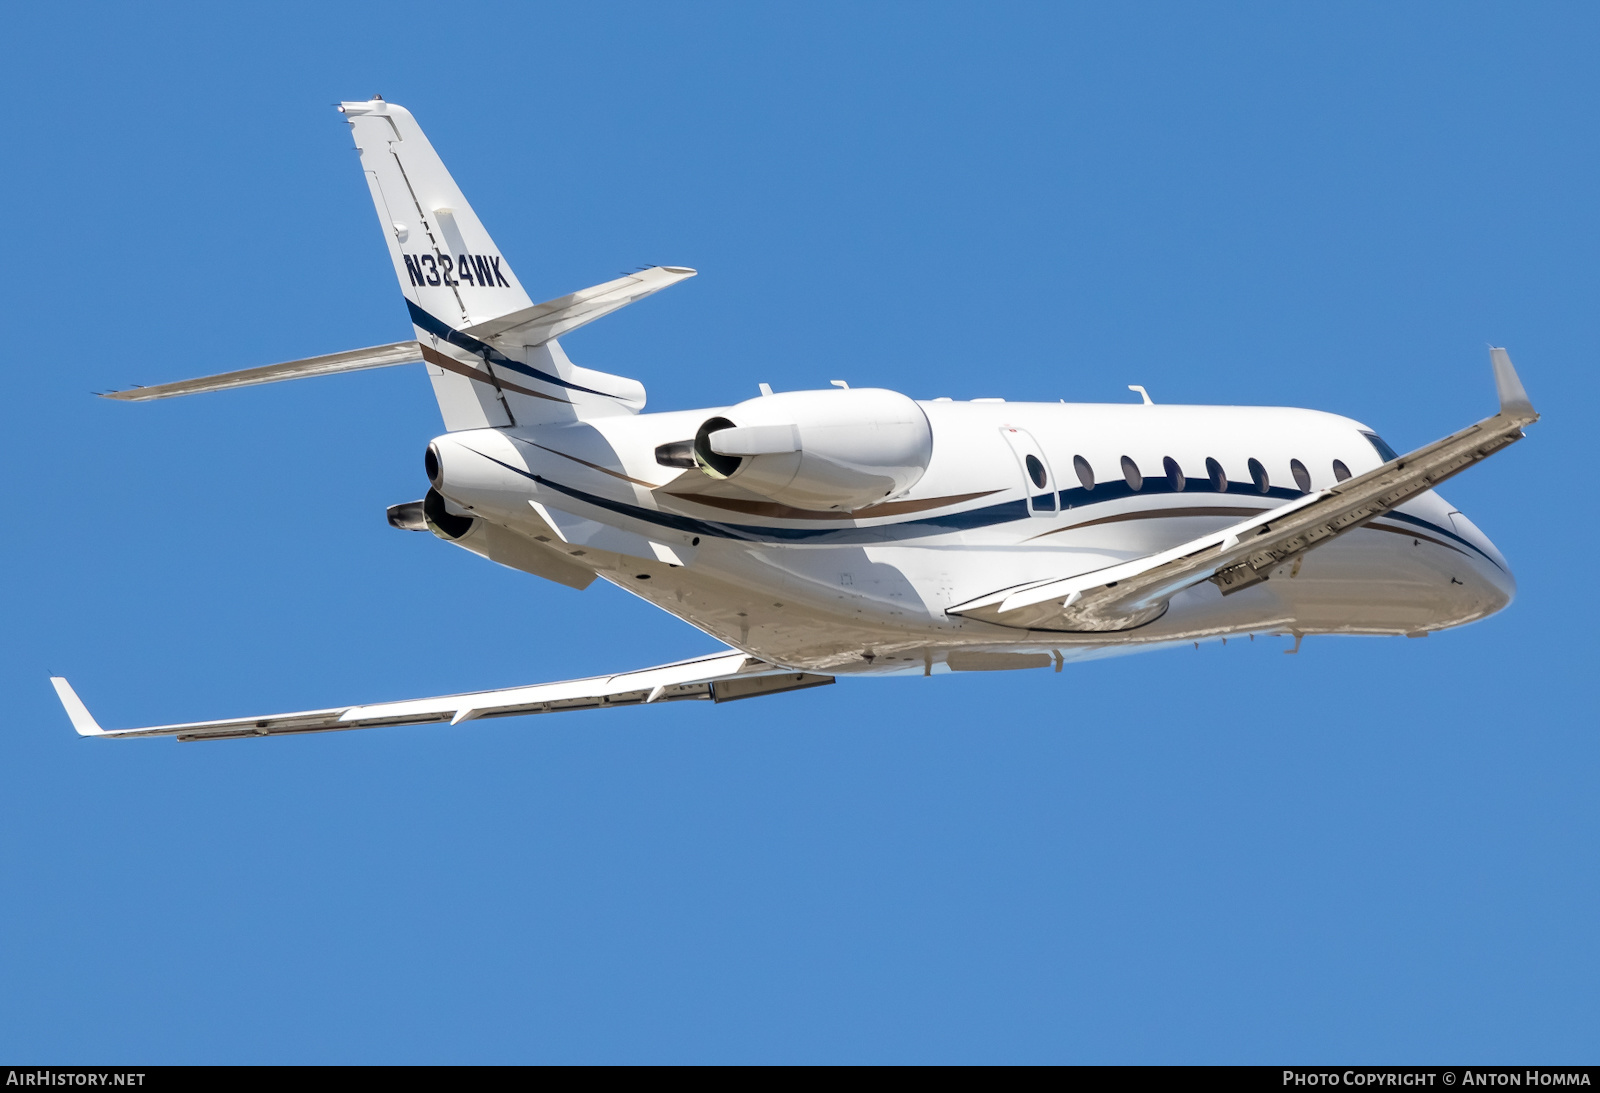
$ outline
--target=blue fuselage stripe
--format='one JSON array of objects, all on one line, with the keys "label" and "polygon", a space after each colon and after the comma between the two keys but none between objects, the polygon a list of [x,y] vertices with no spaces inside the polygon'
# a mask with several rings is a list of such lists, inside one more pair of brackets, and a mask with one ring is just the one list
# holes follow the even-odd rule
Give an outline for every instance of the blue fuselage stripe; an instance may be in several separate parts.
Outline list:
[{"label": "blue fuselage stripe", "polygon": [[[502,467],[570,497],[623,516],[694,535],[705,535],[749,541],[802,542],[837,545],[879,543],[953,531],[977,529],[1031,518],[1024,498],[956,513],[892,524],[853,528],[787,528],[721,523],[666,513],[588,493],[484,455]],[[1072,489],[1061,491],[1058,496],[1063,511],[1136,496],[1177,494],[1164,479],[1147,479],[1143,490],[1134,491],[1124,482],[1097,484],[1094,490]],[[1297,491],[1274,487],[1265,494],[1251,486],[1239,487],[1231,482],[1226,491],[1217,491],[1204,480],[1181,492],[1194,495],[1227,493],[1233,495],[1291,500],[1305,495]],[[1390,511],[1380,518],[1402,521],[1455,540],[1501,569],[1494,559],[1459,534],[1416,516]],[[1161,518],[1160,508],[1148,511],[1150,518]]]},{"label": "blue fuselage stripe", "polygon": [[510,370],[531,378],[569,390],[613,398],[614,396],[581,386],[508,357],[493,347],[453,328],[408,299],[407,304],[413,324],[423,330],[481,358],[490,364]]},{"label": "blue fuselage stripe", "polygon": [[1455,532],[1423,519],[1393,510],[1383,514],[1380,518],[1401,521],[1433,532],[1446,537],[1459,543],[1488,560],[1498,568],[1505,568],[1498,562],[1469,540]]}]

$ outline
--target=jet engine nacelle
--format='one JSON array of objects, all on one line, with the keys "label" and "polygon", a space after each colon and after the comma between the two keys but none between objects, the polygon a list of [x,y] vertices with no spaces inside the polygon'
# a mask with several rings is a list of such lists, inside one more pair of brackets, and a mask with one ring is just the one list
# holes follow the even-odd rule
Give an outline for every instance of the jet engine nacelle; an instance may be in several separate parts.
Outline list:
[{"label": "jet engine nacelle", "polygon": [[932,454],[932,430],[921,408],[904,394],[882,389],[844,389],[780,393],[749,400],[702,424],[693,443],[693,459],[704,473],[792,507],[810,510],[855,511],[902,493],[916,484],[926,470]]},{"label": "jet engine nacelle", "polygon": [[482,517],[511,528],[529,520],[530,479],[514,470],[520,459],[514,444],[496,428],[449,433],[435,438],[429,445],[424,456],[425,471],[432,487],[424,513],[431,529],[452,540],[460,539],[468,529],[457,521]]}]

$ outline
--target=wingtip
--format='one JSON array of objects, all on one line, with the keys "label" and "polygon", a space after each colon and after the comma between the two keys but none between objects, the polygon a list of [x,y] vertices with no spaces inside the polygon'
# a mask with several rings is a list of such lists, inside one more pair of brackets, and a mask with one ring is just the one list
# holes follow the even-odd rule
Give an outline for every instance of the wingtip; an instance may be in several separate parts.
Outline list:
[{"label": "wingtip", "polygon": [[1520,416],[1525,415],[1538,416],[1531,403],[1505,348],[1491,346],[1490,350],[1501,413]]},{"label": "wingtip", "polygon": [[102,736],[107,734],[98,724],[65,678],[53,676],[49,678],[74,728],[80,736]]}]

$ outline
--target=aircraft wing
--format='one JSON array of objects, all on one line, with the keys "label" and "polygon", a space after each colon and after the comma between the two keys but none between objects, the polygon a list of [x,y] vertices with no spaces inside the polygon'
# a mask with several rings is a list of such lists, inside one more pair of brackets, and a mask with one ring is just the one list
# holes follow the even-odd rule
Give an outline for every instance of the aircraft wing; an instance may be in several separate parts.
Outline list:
[{"label": "aircraft wing", "polygon": [[366,348],[152,386],[136,387],[126,390],[103,393],[100,397],[128,401],[147,401],[309,377],[398,365],[423,360],[423,352],[418,342],[413,340]]},{"label": "aircraft wing", "polygon": [[1006,589],[951,607],[949,613],[1014,627],[1064,631],[1117,631],[1141,625],[1162,615],[1172,595],[1209,579],[1227,595],[1268,579],[1271,571],[1391,510],[1523,437],[1522,427],[1538,419],[1504,349],[1494,348],[1490,351],[1500,400],[1499,413],[1359,476],[1166,551],[1080,575]]},{"label": "aircraft wing", "polygon": [[465,720],[694,699],[723,702],[834,683],[832,676],[791,672],[734,650],[662,666],[607,676],[431,698],[230,719],[117,730],[102,729],[64,678],[50,679],[75,729],[80,735],[102,737],[176,736],[180,741],[223,739],[449,722],[452,726]]}]

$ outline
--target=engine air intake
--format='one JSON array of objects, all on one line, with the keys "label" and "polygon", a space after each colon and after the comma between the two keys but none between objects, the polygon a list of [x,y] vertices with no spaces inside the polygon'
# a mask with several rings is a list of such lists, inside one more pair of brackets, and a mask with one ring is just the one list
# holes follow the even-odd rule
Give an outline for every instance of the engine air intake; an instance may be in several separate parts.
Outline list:
[{"label": "engine air intake", "polygon": [[765,395],[734,406],[727,415],[710,418],[698,428],[692,454],[702,473],[791,507],[815,511],[855,511],[907,492],[920,480],[932,457],[932,430],[921,408],[905,395],[882,389],[842,389]]}]

